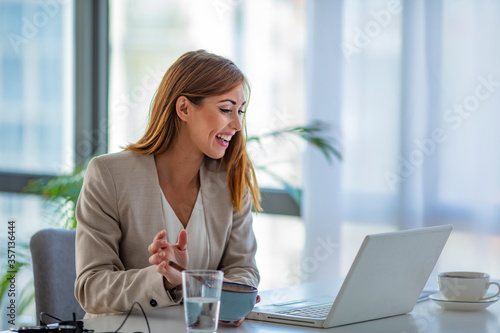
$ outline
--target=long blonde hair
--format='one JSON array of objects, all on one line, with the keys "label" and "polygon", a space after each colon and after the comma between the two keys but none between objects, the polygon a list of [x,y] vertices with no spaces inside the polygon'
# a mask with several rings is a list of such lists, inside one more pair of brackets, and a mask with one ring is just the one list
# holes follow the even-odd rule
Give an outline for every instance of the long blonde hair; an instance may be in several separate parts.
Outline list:
[{"label": "long blonde hair", "polygon": [[[242,84],[247,100],[250,94],[248,82],[244,75],[234,63],[228,59],[202,50],[187,52],[179,58],[165,73],[151,104],[149,124],[143,137],[136,142],[128,145],[124,149],[136,153],[157,155],[169,149],[178,135],[180,127],[180,119],[176,113],[176,101],[181,96],[185,96],[193,103],[198,105],[202,103],[203,98],[220,95],[228,92]],[[250,190],[255,210],[260,211],[260,193],[254,169],[246,150],[246,133],[245,118],[243,118],[242,131],[238,131],[231,140],[230,144],[220,162],[226,169],[226,176],[233,206],[237,211],[241,212],[243,208],[243,198],[247,191]]]}]

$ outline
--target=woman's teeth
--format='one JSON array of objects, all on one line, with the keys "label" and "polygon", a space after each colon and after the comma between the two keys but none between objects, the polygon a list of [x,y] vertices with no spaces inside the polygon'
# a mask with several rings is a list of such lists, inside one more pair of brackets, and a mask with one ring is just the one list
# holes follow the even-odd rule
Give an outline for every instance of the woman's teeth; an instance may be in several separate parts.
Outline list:
[{"label": "woman's teeth", "polygon": [[227,135],[217,134],[216,136],[221,139],[228,142],[231,140],[232,136]]}]

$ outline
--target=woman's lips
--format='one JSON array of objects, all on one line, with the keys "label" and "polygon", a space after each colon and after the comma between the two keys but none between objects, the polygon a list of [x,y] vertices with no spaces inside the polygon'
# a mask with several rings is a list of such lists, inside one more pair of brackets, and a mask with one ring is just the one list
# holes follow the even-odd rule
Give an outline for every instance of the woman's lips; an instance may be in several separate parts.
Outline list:
[{"label": "woman's lips", "polygon": [[232,133],[218,133],[215,138],[218,143],[222,146],[224,147],[228,147],[229,145],[229,143],[233,135]]}]

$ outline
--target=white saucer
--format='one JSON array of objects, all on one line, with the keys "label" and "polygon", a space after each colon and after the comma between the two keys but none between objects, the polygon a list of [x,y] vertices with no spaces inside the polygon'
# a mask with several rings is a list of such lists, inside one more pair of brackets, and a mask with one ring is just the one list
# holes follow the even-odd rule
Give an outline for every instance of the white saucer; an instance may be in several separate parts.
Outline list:
[{"label": "white saucer", "polygon": [[477,311],[485,309],[492,304],[499,300],[499,297],[497,296],[490,299],[477,301],[453,301],[445,299],[440,293],[436,293],[429,296],[429,298],[439,305],[444,309],[448,310],[461,311]]}]

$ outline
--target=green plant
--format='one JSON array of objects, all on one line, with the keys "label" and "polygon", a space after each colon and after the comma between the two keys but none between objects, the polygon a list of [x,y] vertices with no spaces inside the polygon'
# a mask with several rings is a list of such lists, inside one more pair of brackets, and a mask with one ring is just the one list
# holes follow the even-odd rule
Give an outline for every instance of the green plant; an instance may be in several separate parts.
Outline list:
[{"label": "green plant", "polygon": [[328,124],[320,121],[316,121],[306,126],[298,126],[285,128],[269,132],[262,135],[248,137],[247,143],[251,144],[255,142],[260,144],[263,139],[271,137],[278,138],[290,136],[297,137],[304,140],[320,150],[325,156],[329,162],[332,162],[334,157],[341,161],[342,157],[341,151],[332,144],[339,142],[325,134],[329,129]]},{"label": "green plant", "polygon": [[[326,135],[329,131],[329,126],[325,123],[320,121],[316,121],[306,126],[297,126],[285,128],[269,132],[262,135],[248,137],[247,141],[247,145],[258,144],[261,149],[265,149],[262,143],[265,139],[272,138],[283,139],[294,138],[298,138],[310,144],[321,151],[327,160],[331,163],[335,157],[338,161],[342,161],[342,155],[339,149],[335,146],[339,144],[338,141]],[[302,192],[301,188],[291,185],[290,181],[272,171],[267,164],[255,166],[255,168],[269,175],[276,181],[283,186],[284,190],[289,194],[300,208],[301,202]]]},{"label": "green plant", "polygon": [[85,170],[87,165],[76,167],[72,173],[58,176],[51,178],[42,178],[31,181],[25,188],[23,192],[27,193],[41,195],[47,202],[55,207],[56,219],[59,223],[62,223],[62,227],[66,229],[72,229],[76,228],[76,220],[75,213],[76,203],[82,187]]}]

